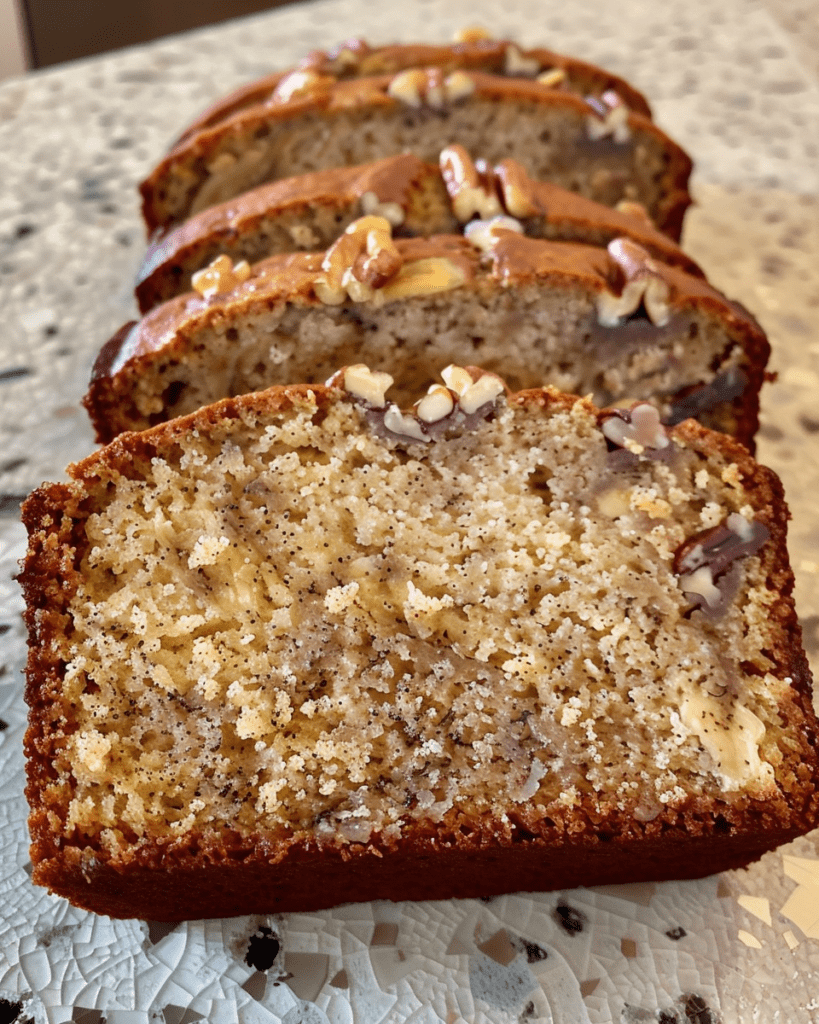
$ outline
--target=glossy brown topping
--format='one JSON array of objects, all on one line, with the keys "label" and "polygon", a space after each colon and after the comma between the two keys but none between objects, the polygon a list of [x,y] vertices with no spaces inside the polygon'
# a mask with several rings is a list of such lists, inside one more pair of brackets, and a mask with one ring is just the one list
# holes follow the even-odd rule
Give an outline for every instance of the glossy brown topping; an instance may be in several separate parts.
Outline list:
[{"label": "glossy brown topping", "polygon": [[357,72],[365,58],[374,52],[366,41],[357,37],[345,41],[330,51],[313,51],[299,63],[298,68],[312,70],[322,74],[340,76]]}]

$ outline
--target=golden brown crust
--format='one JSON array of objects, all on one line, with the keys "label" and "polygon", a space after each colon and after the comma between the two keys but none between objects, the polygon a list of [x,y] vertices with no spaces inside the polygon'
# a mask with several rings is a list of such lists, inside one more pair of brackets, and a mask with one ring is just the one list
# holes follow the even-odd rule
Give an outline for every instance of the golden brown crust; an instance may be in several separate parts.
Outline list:
[{"label": "golden brown crust", "polygon": [[[405,153],[362,166],[338,168],[302,175],[261,186],[235,199],[204,210],[151,245],[140,272],[135,294],[142,312],[190,288],[191,275],[223,251],[235,260],[250,258],[259,247],[256,236],[278,218],[310,220],[318,209],[332,216],[338,235],[361,213],[361,198],[371,192],[382,203],[399,205],[407,216],[398,231],[402,234],[433,234],[457,232],[461,227],[455,215],[439,167]],[[521,165],[507,159],[495,171],[505,177],[513,171],[522,196],[536,212],[523,220],[527,235],[603,245],[621,234],[631,238],[663,261],[701,277],[702,271],[678,246],[644,220],[602,205],[556,185],[531,179]],[[279,244],[288,247],[272,249],[269,253],[307,248],[281,230]],[[426,201],[416,210],[421,198]]]},{"label": "golden brown crust", "polygon": [[[276,256],[255,265],[252,276],[230,293],[206,300],[191,292],[159,306],[129,331],[122,331],[100,352],[85,403],[100,440],[106,441],[131,425],[145,425],[131,398],[143,368],[155,360],[181,360],[199,333],[214,324],[232,322],[255,311],[262,312],[286,303],[296,306],[322,306],[315,293],[315,281],[320,272],[323,253]],[[535,281],[566,288],[568,292],[597,294],[621,286],[622,272],[604,249],[571,243],[536,240],[505,231],[496,242],[488,264],[463,236],[440,236],[430,239],[397,239],[396,246],[405,261],[443,256],[458,266],[465,279],[464,287],[485,295],[513,287],[521,289]],[[655,271],[668,285],[670,309],[676,313],[699,309],[724,326],[727,346],[736,345],[743,351],[742,370],[747,376],[746,395],[734,401],[736,436],[749,445],[758,426],[758,395],[769,353],[768,340],[759,326],[746,312],[720,294],[704,280],[657,262]]]},{"label": "golden brown crust", "polygon": [[[209,166],[220,152],[233,151],[261,137],[268,146],[275,133],[307,119],[329,122],[352,114],[362,121],[379,109],[404,119],[408,106],[388,94],[393,76],[382,75],[338,82],[278,104],[260,104],[240,109],[229,117],[181,141],[142,183],[143,214],[149,233],[167,229],[187,217],[198,191],[210,176]],[[473,71],[469,76],[475,88],[471,95],[458,100],[458,104],[503,104],[508,111],[517,105],[536,109],[541,114],[559,116],[575,126],[578,138],[586,139],[586,125],[593,111],[583,98],[522,79],[511,79]],[[688,203],[687,184],[691,169],[691,159],[646,116],[631,112],[627,120],[635,151],[646,145],[664,154],[663,199],[649,211],[658,228],[678,239],[684,211]],[[438,150],[456,138],[438,137],[431,152],[415,151],[423,159],[435,159]],[[169,204],[169,181],[177,179],[186,201]],[[294,173],[261,171],[253,185]],[[589,143],[590,152],[603,152],[607,141]],[[507,152],[487,153],[492,160],[505,158]],[[339,161],[328,153],[328,167]],[[356,161],[354,148],[349,159]]]},{"label": "golden brown crust", "polygon": [[[771,534],[760,555],[767,586],[778,594],[771,616],[771,648],[765,650],[777,678],[793,681],[779,711],[793,741],[778,772],[781,790],[770,800],[693,797],[681,807],[667,808],[651,821],[636,821],[629,813],[601,813],[588,801],[570,811],[555,805],[545,817],[523,809],[502,821],[452,812],[438,825],[415,823],[400,840],[374,834],[368,843],[346,844],[318,840],[314,834],[195,832],[171,841],[147,839],[133,844],[126,856],[113,861],[101,848],[56,839],[71,793],[63,792],[45,804],[42,797],[54,779],[54,735],[68,728],[59,696],[65,666],[58,638],[70,631],[68,606],[77,588],[84,541],[83,522],[119,475],[138,477],[151,458],[170,456],[178,438],[192,431],[226,430],[237,417],[263,422],[310,398],[320,411],[341,398],[337,387],[278,386],[264,392],[227,400],[139,434],[126,435],[69,469],[72,483],[42,487],[24,503],[23,520],[30,532],[30,548],[21,576],[30,636],[27,697],[31,710],[26,743],[34,881],[98,913],[166,919],[317,909],[353,900],[446,898],[640,880],[694,877],[747,864],[775,846],[805,832],[817,824],[817,735],[810,695],[810,676],[792,600],[793,578],[784,548],[788,513],[776,474],[755,463],[742,446],[689,420],[670,431],[673,439],[701,456],[735,464],[747,499]],[[594,418],[598,411],[589,403],[546,388],[510,395],[509,404],[549,412],[579,405]]]},{"label": "golden brown crust", "polygon": [[[486,39],[447,45],[407,44],[390,45],[372,48],[359,39],[344,42],[330,51],[314,51],[292,68],[266,76],[245,85],[210,107],[184,130],[177,143],[200,131],[212,126],[245,108],[267,101],[279,83],[295,70],[312,70],[324,75],[333,74],[339,78],[359,77],[397,72],[409,68],[420,66],[439,67],[445,70],[481,70],[498,74],[504,74],[508,47],[518,48],[511,41]],[[567,75],[560,87],[580,93],[599,95],[608,90],[614,90],[632,110],[650,117],[651,111],[646,98],[625,80],[589,63],[542,48],[518,51],[524,59],[536,61],[542,70],[559,69]],[[338,56],[344,49],[350,54],[351,60],[339,62]]]}]

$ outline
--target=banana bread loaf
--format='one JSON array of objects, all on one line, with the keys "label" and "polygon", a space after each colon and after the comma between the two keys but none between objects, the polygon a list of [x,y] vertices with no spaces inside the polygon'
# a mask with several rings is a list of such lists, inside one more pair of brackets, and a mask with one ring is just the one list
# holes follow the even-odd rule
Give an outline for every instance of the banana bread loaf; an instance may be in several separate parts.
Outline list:
[{"label": "banana bread loaf", "polygon": [[654,227],[640,204],[624,203],[621,210],[612,209],[547,182],[534,181],[517,161],[505,160],[493,168],[473,159],[458,144],[442,149],[438,165],[425,163],[408,152],[359,167],[335,168],[264,185],[227,202],[204,210],[164,237],[152,242],[139,275],[136,294],[141,312],[192,288],[191,277],[220,255],[252,262],[280,253],[329,247],[350,224],[363,214],[379,213],[389,219],[397,238],[459,232],[470,219],[506,213],[520,220],[527,236],[605,245],[618,235],[631,238],[660,260],[701,276],[701,271],[690,257]]},{"label": "banana bread loaf", "polygon": [[734,441],[689,421],[667,430],[647,403],[601,413],[587,402],[544,389],[508,396],[495,376],[452,367],[410,413],[385,398],[389,377],[356,365],[338,373],[330,386],[289,386],[225,401],[145,432],[128,434],[71,469],[69,484],[44,486],[23,507],[31,544],[22,574],[30,633],[27,696],[32,711],[26,741],[34,881],[97,913],[165,920],[320,908],[353,900],[442,898],[701,875],[739,866],[818,824],[816,730],[785,545],[786,510],[778,480]]},{"label": "banana bread loaf", "polygon": [[220,122],[247,107],[270,102],[302,89],[317,77],[340,80],[376,75],[393,74],[416,67],[436,67],[447,73],[459,70],[480,71],[517,78],[535,79],[554,88],[598,99],[608,92],[615,92],[631,110],[651,117],[651,111],[645,96],[624,80],[595,65],[542,48],[522,50],[512,41],[491,39],[486,33],[473,29],[452,45],[400,44],[372,47],[360,38],[346,40],[332,50],[311,52],[293,68],[277,72],[247,84],[213,105],[184,131],[179,141]]},{"label": "banana bread loaf", "polygon": [[143,213],[149,232],[166,232],[192,215],[268,181],[343,165],[356,165],[407,151],[434,162],[445,145],[458,142],[493,164],[510,157],[524,163],[531,174],[610,206],[627,199],[641,202],[658,228],[678,240],[685,210],[690,201],[686,187],[692,166],[689,157],[646,116],[632,112],[613,94],[595,102],[530,81],[474,72],[414,68],[395,75],[372,76],[344,81],[311,80],[301,91],[270,102],[249,106],[181,141],[142,183]]},{"label": "banana bread loaf", "polygon": [[140,429],[224,397],[293,381],[323,382],[338,366],[361,361],[392,373],[401,383],[396,397],[402,402],[447,362],[469,363],[478,359],[485,368],[502,372],[514,389],[549,384],[579,395],[592,394],[600,406],[628,397],[656,399],[668,423],[694,416],[751,444],[758,422],[758,397],[769,349],[765,335],[751,317],[699,278],[662,264],[633,242],[618,238],[606,249],[570,243],[529,239],[510,229],[514,221],[474,222],[468,236],[392,240],[387,220],[371,216],[355,222],[326,253],[277,256],[250,267],[224,259],[197,278],[198,290],[153,309],[140,323],[126,325],[100,352],[85,402],[100,441],[107,441],[123,430]]}]

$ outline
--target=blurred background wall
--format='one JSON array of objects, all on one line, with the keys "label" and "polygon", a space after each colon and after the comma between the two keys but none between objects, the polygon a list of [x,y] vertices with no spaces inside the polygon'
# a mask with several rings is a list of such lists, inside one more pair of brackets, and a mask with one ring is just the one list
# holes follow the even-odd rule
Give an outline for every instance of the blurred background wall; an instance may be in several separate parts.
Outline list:
[{"label": "blurred background wall", "polygon": [[288,0],[147,0],[0,0],[0,80],[32,70],[148,41],[163,36],[258,12],[280,5]]}]

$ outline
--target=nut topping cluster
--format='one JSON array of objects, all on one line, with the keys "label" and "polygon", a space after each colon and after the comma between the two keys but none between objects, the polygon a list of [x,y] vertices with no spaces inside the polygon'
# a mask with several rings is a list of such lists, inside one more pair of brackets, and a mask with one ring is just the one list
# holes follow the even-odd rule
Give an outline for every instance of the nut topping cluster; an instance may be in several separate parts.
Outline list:
[{"label": "nut topping cluster", "polygon": [[366,216],[350,224],[343,235],[328,249],[322,264],[323,275],[315,281],[315,292],[320,300],[329,305],[340,305],[348,296],[354,300],[372,299],[374,290],[382,286],[401,269],[403,261],[392,239],[390,223],[384,217]]},{"label": "nut topping cluster", "polygon": [[636,455],[645,454],[647,449],[653,452],[658,452],[669,447],[671,443],[667,430],[661,421],[659,410],[650,402],[637,402],[628,409],[615,409],[603,411],[600,416],[600,425],[602,433],[611,443]]},{"label": "nut topping cluster", "polygon": [[413,68],[401,72],[393,77],[387,89],[387,95],[414,108],[419,108],[425,105],[433,109],[440,110],[451,104],[467,98],[473,94],[476,88],[473,78],[464,71],[454,71],[446,76],[440,68],[419,69]]},{"label": "nut topping cluster", "polygon": [[485,404],[495,401],[505,390],[505,386],[501,378],[494,374],[474,367],[463,368],[452,364],[442,371],[441,375],[445,383],[457,396],[460,407],[467,414],[475,413]]},{"label": "nut topping cluster", "polygon": [[350,224],[343,235],[328,249],[321,265],[322,273],[315,279],[314,288],[317,299],[328,305],[341,305],[348,297],[354,301],[372,301],[378,303],[440,293],[459,287],[466,281],[466,270],[447,257],[427,257],[405,263],[393,240],[390,223],[383,217],[365,216]]},{"label": "nut topping cluster", "polygon": [[440,154],[439,163],[442,176],[452,203],[453,212],[461,223],[466,223],[475,216],[486,219],[502,213],[501,201],[497,192],[494,171],[486,165],[485,161],[473,161],[464,147],[458,144],[453,144],[443,149]]},{"label": "nut topping cluster", "polygon": [[229,292],[249,279],[252,271],[247,261],[243,260],[234,265],[232,259],[227,254],[222,254],[214,259],[208,266],[195,273],[192,277],[192,287],[203,299],[209,299],[218,294]]},{"label": "nut topping cluster", "polygon": [[642,303],[649,320],[656,326],[664,326],[670,320],[669,287],[661,275],[658,265],[644,248],[627,238],[618,238],[609,243],[607,249],[622,283],[619,293],[604,291],[597,296],[596,303],[599,323],[606,327],[618,327],[627,317],[635,313]]},{"label": "nut topping cluster", "polygon": [[673,567],[675,573],[679,575],[679,586],[707,615],[718,616],[724,612],[739,583],[737,560],[755,554],[770,537],[770,532],[764,524],[749,520],[739,513],[732,513],[719,525],[704,531],[686,540],[675,553]]},{"label": "nut topping cluster", "polygon": [[372,52],[372,48],[362,38],[353,38],[341,44],[334,50],[327,52],[317,50],[310,54],[300,62],[299,68],[315,71],[321,74],[339,77],[354,73],[359,69],[363,59]]},{"label": "nut topping cluster", "polygon": [[432,384],[425,396],[414,404],[412,411],[404,412],[394,403],[387,403],[386,393],[394,380],[389,374],[370,370],[365,364],[356,364],[340,371],[327,382],[329,386],[341,387],[367,407],[369,418],[377,428],[383,428],[387,434],[425,443],[435,440],[443,428],[452,425],[469,427],[492,411],[498,397],[505,392],[505,385],[497,375],[474,367],[466,368],[450,365],[440,373],[446,385]]},{"label": "nut topping cluster", "polygon": [[622,144],[627,143],[631,137],[631,133],[628,122],[629,109],[620,96],[613,90],[607,90],[599,98],[591,96],[586,98],[586,102],[593,112],[587,121],[587,129],[589,138],[595,141],[610,137],[615,143]]},{"label": "nut topping cluster", "polygon": [[505,160],[493,168],[488,166],[484,160],[473,161],[466,149],[460,144],[452,144],[441,151],[439,162],[441,173],[451,200],[454,214],[462,224],[476,216],[484,220],[506,213],[515,218],[531,217],[545,212],[531,201],[531,182],[523,167],[513,160]]},{"label": "nut topping cluster", "polygon": [[364,364],[354,364],[341,371],[341,379],[337,381],[338,374],[331,378],[328,384],[339,383],[352,395],[374,408],[384,408],[386,404],[386,392],[395,380],[390,374],[377,371],[373,372]]}]

